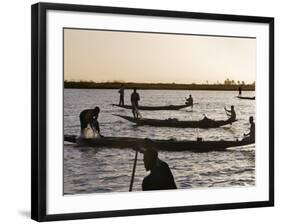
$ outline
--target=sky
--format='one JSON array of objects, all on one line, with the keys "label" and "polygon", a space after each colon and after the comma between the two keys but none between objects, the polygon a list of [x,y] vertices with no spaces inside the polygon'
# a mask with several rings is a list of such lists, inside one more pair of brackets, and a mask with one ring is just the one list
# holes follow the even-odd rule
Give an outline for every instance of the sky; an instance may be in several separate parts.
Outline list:
[{"label": "sky", "polygon": [[115,81],[128,82],[151,83],[208,83],[210,84],[218,82],[223,83],[225,79],[244,81],[247,83],[254,83],[256,74],[256,39],[252,38],[245,38],[185,35],[132,32],[105,31],[99,30],[64,29],[64,79],[70,81],[80,81],[111,82]]}]

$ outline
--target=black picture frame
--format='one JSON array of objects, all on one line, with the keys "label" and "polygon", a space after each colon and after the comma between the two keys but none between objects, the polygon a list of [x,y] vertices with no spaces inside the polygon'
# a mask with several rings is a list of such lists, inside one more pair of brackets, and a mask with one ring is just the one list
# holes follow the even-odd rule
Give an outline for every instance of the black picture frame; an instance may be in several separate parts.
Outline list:
[{"label": "black picture frame", "polygon": [[[32,96],[32,112],[31,116],[32,124],[32,133],[31,178],[31,218],[38,221],[70,220],[79,219],[108,217],[171,213],[229,209],[260,207],[274,206],[274,18],[268,17],[262,17],[201,13],[177,11],[169,11],[145,9],[110,7],[82,5],[65,4],[43,3],[32,4],[31,22],[32,28],[31,68],[32,86],[31,94]],[[204,205],[189,206],[167,207],[125,210],[61,214],[46,214],[46,207],[47,203],[46,196],[46,140],[47,115],[46,94],[46,35],[46,14],[48,10],[58,10],[89,13],[95,12],[115,14],[134,15],[176,18],[186,18],[227,21],[260,23],[269,25],[269,123],[269,200],[265,201]]]}]

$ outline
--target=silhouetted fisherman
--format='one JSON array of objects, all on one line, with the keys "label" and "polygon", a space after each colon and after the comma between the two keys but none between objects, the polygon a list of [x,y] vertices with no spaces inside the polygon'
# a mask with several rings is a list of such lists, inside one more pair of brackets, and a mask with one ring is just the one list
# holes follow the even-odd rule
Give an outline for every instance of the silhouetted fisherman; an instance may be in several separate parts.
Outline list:
[{"label": "silhouetted fisherman", "polygon": [[229,110],[225,108],[227,107],[224,107],[224,108],[226,112],[229,117],[229,119],[234,121],[235,119],[236,121],[236,113],[234,109],[234,107],[235,106],[231,105],[231,109]]},{"label": "silhouetted fisherman", "polygon": [[186,98],[186,104],[191,105],[192,109],[193,107],[193,98],[191,94],[190,93],[189,98]]},{"label": "silhouetted fisherman", "polygon": [[134,90],[132,94],[131,95],[132,112],[135,119],[139,118],[138,106],[138,102],[140,99],[140,97],[138,93],[137,94],[137,90],[135,87]]},{"label": "silhouetted fisherman", "polygon": [[119,92],[120,96],[119,102],[119,106],[123,106],[124,104],[124,84],[122,84],[118,92]]},{"label": "silhouetted fisherman", "polygon": [[151,171],[149,175],[145,177],[142,183],[142,189],[143,191],[150,190],[160,190],[173,189],[177,189],[174,179],[173,175],[167,163],[163,161],[158,158],[158,152],[151,148],[144,151],[144,160],[143,158],[145,168],[147,171]]},{"label": "silhouetted fisherman", "polygon": [[253,116],[250,116],[249,118],[250,128],[250,132],[246,134],[244,134],[244,135],[245,139],[244,137],[243,141],[248,141],[255,142],[255,125]]},{"label": "silhouetted fisherman", "polygon": [[95,109],[87,109],[82,111],[79,116],[80,120],[81,132],[81,136],[84,132],[84,131],[88,126],[89,125],[92,129],[94,131],[96,130],[99,134],[100,132],[99,124],[97,118],[98,120],[99,111],[100,113],[100,108],[98,107],[93,108]]},{"label": "silhouetted fisherman", "polygon": [[242,95],[242,89],[240,85],[238,89],[239,93],[239,97],[240,96]]}]

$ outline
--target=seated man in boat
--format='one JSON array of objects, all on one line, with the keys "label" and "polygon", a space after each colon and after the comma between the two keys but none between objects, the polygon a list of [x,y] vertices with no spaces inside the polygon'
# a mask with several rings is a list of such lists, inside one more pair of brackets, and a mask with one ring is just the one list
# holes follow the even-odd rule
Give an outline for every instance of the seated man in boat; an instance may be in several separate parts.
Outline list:
[{"label": "seated man in boat", "polygon": [[191,104],[193,107],[193,98],[191,94],[190,93],[189,98],[186,98],[186,104]]},{"label": "seated man in boat", "polygon": [[206,114],[203,114],[204,117],[203,118],[201,121],[205,123],[204,124],[207,126],[211,126],[214,125],[215,121],[212,119],[208,118]]},{"label": "seated man in boat", "polygon": [[203,117],[202,121],[207,122],[211,122],[209,121],[213,122],[215,120],[213,120],[209,118],[208,118],[206,114],[203,114],[204,117]]},{"label": "seated man in boat", "polygon": [[227,107],[224,107],[225,110],[229,118],[229,120],[235,121],[236,119],[236,113],[234,109],[234,107],[235,106],[231,105],[231,109],[229,110],[225,108]]},{"label": "seated man in boat", "polygon": [[90,126],[91,131],[90,135],[95,136],[100,136],[101,138],[99,124],[97,119],[100,111],[100,108],[98,107],[93,108],[95,109],[87,109],[82,111],[79,116],[80,120],[81,132],[81,136],[83,136],[85,135],[85,131],[88,131],[89,127],[87,126]]},{"label": "seated man in boat", "polygon": [[250,132],[246,134],[244,134],[244,138],[243,141],[246,141],[255,142],[255,125],[253,116],[250,116],[249,118],[250,128]]},{"label": "seated man in boat", "polygon": [[145,169],[150,172],[150,174],[144,178],[143,182],[142,183],[142,189],[143,191],[150,190],[160,190],[173,189],[177,189],[174,179],[173,175],[167,163],[163,161],[158,158],[158,152],[151,148],[144,151],[144,158],[143,158]]},{"label": "seated man in boat", "polygon": [[138,102],[140,99],[140,97],[138,93],[137,94],[137,90],[135,87],[134,90],[132,94],[131,93],[131,97],[132,111],[134,118],[138,119],[139,117],[138,106]]}]

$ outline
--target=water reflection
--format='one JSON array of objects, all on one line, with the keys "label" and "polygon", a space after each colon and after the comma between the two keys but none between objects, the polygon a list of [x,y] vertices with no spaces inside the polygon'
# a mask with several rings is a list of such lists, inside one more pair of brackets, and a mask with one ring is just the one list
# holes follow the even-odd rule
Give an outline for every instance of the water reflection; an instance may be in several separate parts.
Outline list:
[{"label": "water reflection", "polygon": [[[183,139],[194,140],[198,137],[208,140],[227,140],[240,139],[244,133],[249,131],[248,117],[255,116],[255,101],[235,99],[237,92],[227,91],[183,91],[139,90],[141,98],[140,105],[159,105],[182,104],[186,96],[191,93],[196,104],[192,113],[189,108],[176,111],[142,111],[143,117],[160,119],[175,118],[182,120],[200,120],[205,113],[209,118],[220,119],[227,119],[223,107],[235,105],[238,122],[220,128],[212,129],[166,128],[143,126],[138,127],[111,114],[117,113],[131,116],[131,111],[110,106],[119,100],[117,90],[86,90],[66,89],[64,95],[64,134],[78,134],[80,126],[78,116],[83,109],[99,106],[101,110],[99,119],[102,134],[106,136],[124,136],[160,139]],[[168,163],[174,175],[178,188],[218,187],[239,186],[249,186],[255,184],[255,152],[253,146],[233,149],[223,152],[194,153],[190,152],[160,152],[159,157]],[[64,149],[64,194],[108,192],[128,192],[135,153],[132,149],[124,149],[79,147],[65,142]],[[143,177],[147,175],[143,165],[142,156],[139,156],[136,169],[134,190],[141,190],[141,184]],[[125,93],[125,104],[129,103],[129,92],[128,89]],[[255,95],[251,92],[247,92],[248,96]]]}]

